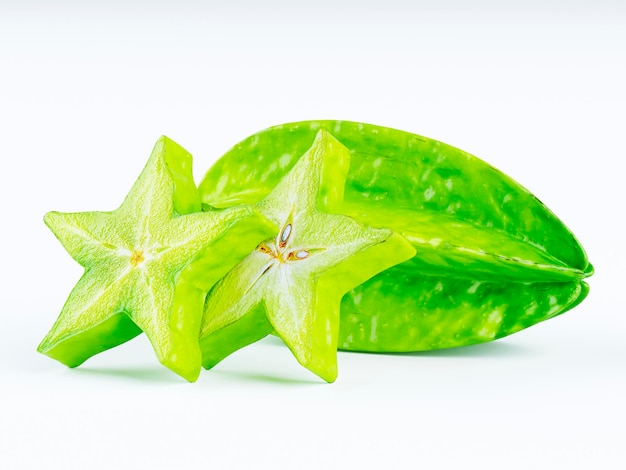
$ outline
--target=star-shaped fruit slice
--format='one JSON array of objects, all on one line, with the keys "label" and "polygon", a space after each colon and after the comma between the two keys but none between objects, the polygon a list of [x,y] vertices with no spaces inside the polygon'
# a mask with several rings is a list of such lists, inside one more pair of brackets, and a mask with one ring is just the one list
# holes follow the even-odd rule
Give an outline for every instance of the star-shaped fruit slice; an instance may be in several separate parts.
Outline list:
[{"label": "star-shaped fruit slice", "polygon": [[196,380],[201,367],[201,355],[198,343],[198,335],[206,292],[229,270],[273,230],[273,225],[245,206],[220,211],[201,212],[200,200],[193,180],[191,155],[170,139],[162,137],[157,143],[144,169],[120,207],[113,212],[47,213],[44,221],[73,258],[86,269],[70,294],[55,324],[38,347],[39,351],[71,367],[78,366],[91,356],[125,342],[143,332],[147,335],[161,363],[189,381]]},{"label": "star-shaped fruit slice", "polygon": [[378,273],[413,256],[416,252],[405,239],[390,230],[368,227],[347,216],[338,214],[350,161],[350,152],[326,131],[320,131],[311,147],[265,199],[257,205],[258,212],[276,225],[277,229],[273,236],[263,242],[216,284],[207,298],[200,336],[204,367],[210,368],[234,351],[274,332],[283,340],[301,364],[328,382],[335,381],[337,374],[337,346],[340,300],[346,292]]}]

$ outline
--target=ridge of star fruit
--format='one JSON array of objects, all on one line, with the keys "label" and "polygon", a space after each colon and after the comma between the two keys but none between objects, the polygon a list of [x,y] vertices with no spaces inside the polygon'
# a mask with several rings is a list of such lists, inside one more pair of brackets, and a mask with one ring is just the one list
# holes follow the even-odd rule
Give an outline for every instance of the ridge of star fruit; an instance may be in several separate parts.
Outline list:
[{"label": "ridge of star fruit", "polygon": [[123,343],[144,332],[162,364],[189,381],[196,381],[201,367],[201,355],[198,343],[198,334],[205,296],[214,283],[270,233],[271,225],[249,207],[243,206],[230,209],[201,212],[201,202],[191,173],[192,157],[187,151],[166,137],[161,137],[157,142],[146,165],[120,207],[112,212],[47,213],[44,220],[66,250],[85,270],[70,294],[53,326],[38,347],[38,351],[51,357],[70,367],[76,367],[94,355]]},{"label": "ridge of star fruit", "polygon": [[337,378],[337,346],[340,300],[345,293],[380,272],[415,255],[415,250],[403,237],[389,230],[366,226],[340,213],[346,178],[350,163],[350,151],[326,131],[321,129],[317,134],[312,146],[297,162],[266,198],[255,206],[256,211],[276,226],[274,234],[265,240],[216,284],[207,297],[200,335],[204,368],[211,368],[231,353],[272,333],[278,335],[289,348],[299,363],[329,383]]}]

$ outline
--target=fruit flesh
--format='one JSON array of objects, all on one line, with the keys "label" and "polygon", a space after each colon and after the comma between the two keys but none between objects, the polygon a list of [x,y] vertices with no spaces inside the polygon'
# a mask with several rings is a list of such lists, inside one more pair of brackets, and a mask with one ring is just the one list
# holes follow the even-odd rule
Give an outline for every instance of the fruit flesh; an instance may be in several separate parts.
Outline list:
[{"label": "fruit flesh", "polygon": [[[191,382],[197,378],[202,363],[197,338],[204,297],[199,292],[206,292],[233,265],[267,235],[270,225],[247,206],[209,213],[180,214],[181,212],[199,210],[201,205],[191,174],[191,155],[171,140],[163,137],[157,143],[146,166],[121,206],[113,212],[47,213],[45,221],[71,256],[85,268],[85,272],[71,293],[53,327],[38,347],[39,351],[71,367],[75,367],[93,355],[127,341],[143,331],[148,336],[160,362]],[[235,249],[220,250],[231,228],[235,237],[226,245],[235,244]]]},{"label": "fruit flesh", "polygon": [[[347,349],[372,350],[415,350],[467,345],[503,336],[564,312],[582,300],[589,289],[582,280],[593,272],[582,247],[563,223],[533,195],[513,180],[479,159],[446,144],[405,132],[365,124],[336,121],[314,121],[288,124],[268,129],[246,139],[225,154],[209,171],[200,185],[202,202],[217,207],[227,207],[241,202],[254,203],[263,198],[293,166],[319,129],[326,129],[349,149],[352,157],[345,187],[344,203],[338,211],[371,226],[389,228],[405,236],[417,251],[414,258],[379,275],[347,294],[342,301],[341,345]],[[450,327],[457,317],[477,331],[489,330],[489,335],[461,334],[466,330]],[[440,308],[427,300],[427,293],[441,284],[441,304]],[[428,318],[429,329],[406,335],[424,318]],[[505,306],[506,312],[495,329],[493,320]],[[474,297],[467,293],[477,283],[482,286]],[[376,335],[364,335],[363,331],[378,330]],[[389,334],[389,340],[381,341],[383,331]],[[350,337],[361,338],[358,342],[348,341]],[[514,302],[516,295],[525,303]]]}]

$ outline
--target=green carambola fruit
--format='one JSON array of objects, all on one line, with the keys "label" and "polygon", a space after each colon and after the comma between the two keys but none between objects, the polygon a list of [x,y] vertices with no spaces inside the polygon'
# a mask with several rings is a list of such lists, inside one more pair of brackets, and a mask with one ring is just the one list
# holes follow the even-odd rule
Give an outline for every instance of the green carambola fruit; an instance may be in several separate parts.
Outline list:
[{"label": "green carambola fruit", "polygon": [[188,380],[196,380],[201,367],[201,355],[198,343],[198,335],[205,295],[212,285],[269,234],[274,227],[256,214],[248,206],[202,213],[198,192],[192,178],[191,155],[173,141],[163,137],[157,142],[147,164],[121,206],[113,212],[47,213],[44,220],[72,257],[86,269],[69,296],[55,324],[39,346],[39,351],[71,367],[77,366],[93,355],[128,341],[143,331],[149,339],[161,363]]},{"label": "green carambola fruit", "polygon": [[342,206],[345,180],[350,160],[350,152],[326,131],[320,131],[309,149],[291,170],[255,208],[263,216],[275,224],[276,232],[220,280],[208,295],[200,336],[204,367],[210,368],[232,352],[273,332],[280,336],[301,364],[327,381],[333,382],[338,374],[336,357],[341,299],[345,293],[380,272],[415,255],[415,250],[404,238],[387,229],[378,229],[366,226],[346,216],[333,213]]},{"label": "green carambola fruit", "polygon": [[338,346],[342,349],[372,351],[410,351],[454,347],[489,341],[515,332],[564,312],[581,302],[587,294],[589,286],[582,280],[593,271],[580,244],[559,219],[535,197],[512,179],[476,157],[438,141],[394,129],[345,121],[312,121],[287,124],[271,128],[249,137],[227,152],[207,173],[199,188],[203,202],[214,207],[228,207],[236,204],[258,202],[273,189],[311,144],[318,129],[326,129],[351,151],[351,164],[347,177],[344,200],[339,212],[371,226],[389,228],[406,237],[417,251],[413,258],[381,273],[349,292],[342,300]]}]

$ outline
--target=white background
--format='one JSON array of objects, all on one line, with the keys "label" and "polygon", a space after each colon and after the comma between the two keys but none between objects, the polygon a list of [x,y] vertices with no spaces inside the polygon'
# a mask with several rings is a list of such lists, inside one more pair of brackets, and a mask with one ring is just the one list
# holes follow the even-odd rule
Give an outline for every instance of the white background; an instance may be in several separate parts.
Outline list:
[{"label": "white background", "polygon": [[[626,85],[626,5],[620,1],[420,2],[251,2],[175,2],[0,2],[0,196],[1,210],[0,467],[9,469],[252,468],[626,468],[626,365],[624,180]],[[340,375],[335,385],[324,384],[300,366],[276,340],[268,339],[235,354],[190,385],[158,364],[144,336],[100,355],[73,371],[35,352],[81,272],[41,221],[45,211],[111,210],[118,206],[139,173],[159,135],[166,134],[193,152],[198,181],[214,159],[242,138],[271,125],[300,119],[350,119],[395,127],[438,139],[474,153],[515,178],[541,198],[578,235],[596,269],[588,299],[570,313],[493,343],[448,351],[400,355],[339,354]]]}]

